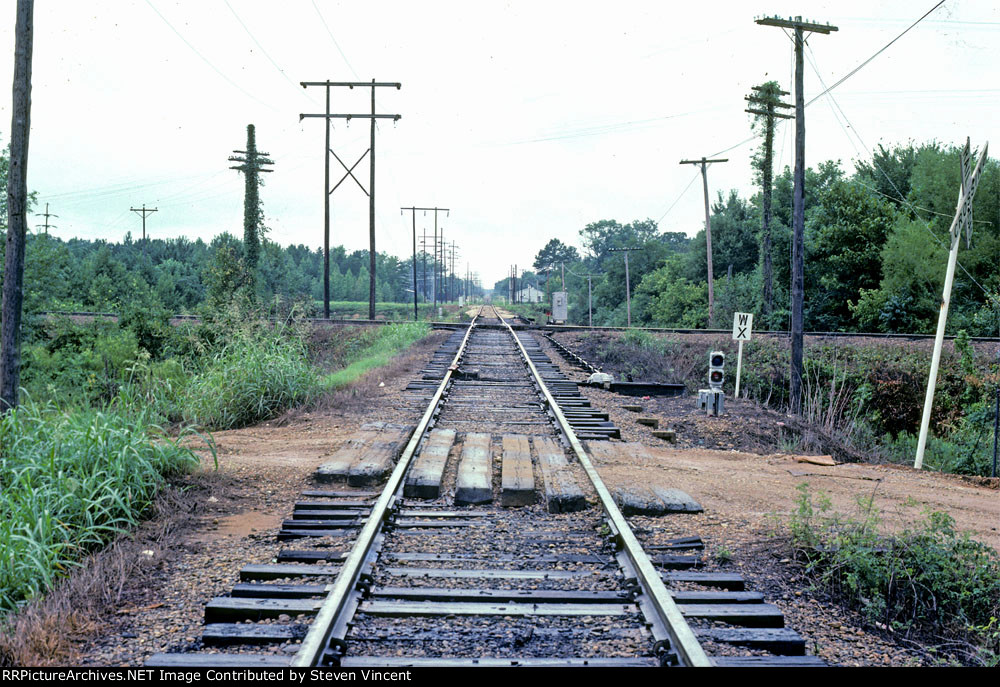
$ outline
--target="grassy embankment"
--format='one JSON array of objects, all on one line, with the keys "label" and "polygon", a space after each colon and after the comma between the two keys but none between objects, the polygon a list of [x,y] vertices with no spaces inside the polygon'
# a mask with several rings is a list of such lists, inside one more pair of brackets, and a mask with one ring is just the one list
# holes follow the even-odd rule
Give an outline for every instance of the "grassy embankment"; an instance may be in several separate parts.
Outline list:
[{"label": "grassy embankment", "polygon": [[330,373],[313,364],[304,327],[272,325],[264,320],[227,320],[166,331],[153,356],[140,342],[144,335],[109,322],[82,324],[59,322],[50,329],[35,331],[25,347],[25,404],[0,419],[0,610],[7,611],[42,593],[88,553],[139,522],[168,476],[196,467],[198,458],[178,440],[186,435],[199,434],[212,445],[204,430],[235,428],[259,422],[292,407],[312,402],[328,391],[347,385],[428,334],[428,325],[410,323],[353,331],[342,339],[359,339],[340,362],[344,368]]}]

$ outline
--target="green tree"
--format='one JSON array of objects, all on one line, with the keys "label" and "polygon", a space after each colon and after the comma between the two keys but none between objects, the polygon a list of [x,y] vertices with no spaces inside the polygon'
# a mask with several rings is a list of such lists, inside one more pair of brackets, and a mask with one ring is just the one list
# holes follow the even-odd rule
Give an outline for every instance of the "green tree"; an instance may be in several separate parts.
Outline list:
[{"label": "green tree", "polygon": [[839,179],[822,191],[817,207],[810,217],[810,229],[807,233],[807,285],[805,322],[808,329],[824,331],[844,330],[855,324],[849,306],[849,301],[857,301],[862,290],[878,288],[881,277],[882,252],[898,214],[891,203],[856,183]]}]

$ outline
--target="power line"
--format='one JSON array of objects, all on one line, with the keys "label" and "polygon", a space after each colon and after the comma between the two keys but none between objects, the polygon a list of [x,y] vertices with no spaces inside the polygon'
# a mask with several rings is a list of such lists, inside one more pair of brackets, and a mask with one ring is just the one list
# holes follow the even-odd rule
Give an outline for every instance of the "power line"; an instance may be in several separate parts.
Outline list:
[{"label": "power line", "polygon": [[[917,211],[917,207],[905,198],[890,176],[881,167],[873,155],[871,155],[872,164],[889,182],[898,195],[898,199],[908,207],[917,219],[921,221],[924,227],[934,240],[943,248],[950,249],[933,231],[928,221],[921,217]],[[831,92],[833,88],[829,88],[824,91],[835,105],[849,127],[854,131],[854,135],[866,151],[870,150],[858,131],[848,118]],[[1000,306],[1000,301],[996,298],[970,274],[970,272],[958,261],[957,264],[971,281],[986,295],[987,299]],[[812,55],[811,63],[822,85],[823,81],[815,62],[815,56]],[[853,147],[853,141],[845,128],[845,133],[851,141]]]},{"label": "power line", "polygon": [[153,4],[151,0],[145,0],[150,7],[173,32],[197,55],[214,71],[222,78],[245,95],[260,104],[265,106],[274,111],[279,111],[274,106],[258,98],[240,86],[225,74],[210,61],[171,24],[166,18]]},{"label": "power line", "polygon": [[944,4],[945,0],[941,0],[929,10],[888,43],[832,85],[810,100],[807,105],[811,104],[840,85],[867,65],[918,24],[942,5]]},{"label": "power line", "polygon": [[281,75],[295,90],[295,91],[315,104],[318,104],[307,93],[299,88],[295,82],[291,80],[286,73],[269,54],[260,42],[249,29],[245,23],[236,12],[228,0],[224,0],[227,7],[244,30],[251,39],[257,46],[261,52]]},{"label": "power line", "polygon": [[661,216],[657,221],[658,225],[677,204],[690,188],[697,179],[701,172],[697,172],[681,193],[677,197],[674,201]]},{"label": "power line", "polygon": [[327,32],[331,40],[347,66],[356,79],[361,80],[358,74],[354,69],[347,57],[339,45],[323,16],[316,4],[315,0],[311,0],[311,3],[316,13]]}]

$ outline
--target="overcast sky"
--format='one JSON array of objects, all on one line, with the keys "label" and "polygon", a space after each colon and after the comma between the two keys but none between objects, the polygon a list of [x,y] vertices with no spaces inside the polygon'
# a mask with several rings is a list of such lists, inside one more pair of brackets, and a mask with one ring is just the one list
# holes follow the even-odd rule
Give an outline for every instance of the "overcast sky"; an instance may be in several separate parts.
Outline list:
[{"label": "overcast sky", "polygon": [[[452,214],[439,220],[447,239],[458,241],[462,272],[467,260],[487,286],[506,275],[509,263],[525,267],[552,236],[578,246],[580,228],[599,219],[657,219],[662,229],[694,234],[703,224],[703,199],[696,168],[678,160],[720,153],[751,136],[743,98],[755,84],[774,77],[791,91],[792,44],[782,29],[755,25],[755,15],[797,15],[838,26],[839,32],[810,37],[805,82],[806,100],[856,67],[932,7],[937,0],[798,2],[494,2],[334,2],[327,0],[150,0],[52,1],[35,3],[32,122],[28,182],[55,215],[56,236],[120,241],[127,231],[141,235],[141,219],[128,208],[143,205],[160,209],[147,220],[150,236],[204,238],[226,231],[241,235],[243,182],[226,157],[245,146],[245,126],[256,124],[258,147],[277,161],[261,192],[272,241],[322,246],[323,202],[323,123],[298,114],[323,112],[323,89],[301,89],[299,81],[375,79],[402,83],[402,90],[378,89],[378,112],[403,115],[399,123],[380,122],[376,143],[377,250],[409,256],[411,220],[403,205],[448,206]],[[996,140],[1000,91],[1000,10],[994,1],[950,0],[832,93],[848,124],[826,97],[807,108],[807,165],[834,157],[849,167],[879,142]],[[331,244],[368,248],[368,198],[350,181],[332,195]],[[0,141],[8,142],[16,3],[7,1],[0,27]],[[709,168],[710,193],[736,187],[744,197],[752,194],[749,143],[721,154],[730,161]],[[331,137],[333,150],[350,165],[368,148],[368,123],[335,123]],[[366,112],[370,91],[333,90],[333,112]],[[792,163],[792,127],[786,125],[775,138],[782,165]],[[418,215],[418,233],[434,219]],[[367,162],[357,175],[367,185]]]}]

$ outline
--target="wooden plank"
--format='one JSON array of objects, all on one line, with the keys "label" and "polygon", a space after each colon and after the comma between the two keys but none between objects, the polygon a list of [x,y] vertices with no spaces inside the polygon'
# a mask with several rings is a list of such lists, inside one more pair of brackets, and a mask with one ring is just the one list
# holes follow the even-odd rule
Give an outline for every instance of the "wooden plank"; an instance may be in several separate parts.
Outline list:
[{"label": "wooden plank", "polygon": [[490,569],[452,569],[405,567],[388,567],[383,570],[391,576],[404,577],[437,578],[471,578],[494,579],[522,579],[541,580],[576,579],[594,576],[608,576],[610,572],[589,570],[579,571],[551,570],[512,570]]},{"label": "wooden plank", "polygon": [[801,656],[805,654],[805,641],[796,631],[786,628],[696,628],[695,633],[700,639],[769,651],[777,654]]},{"label": "wooden plank", "polygon": [[420,617],[453,615],[466,616],[517,616],[521,617],[540,616],[621,616],[636,612],[636,607],[632,604],[582,604],[574,603],[556,604],[537,603],[456,602],[423,602],[366,600],[359,607],[359,612],[378,617]]},{"label": "wooden plank", "polygon": [[335,576],[339,573],[341,567],[334,565],[284,564],[251,564],[243,567],[240,572],[240,580],[244,582],[258,580],[269,580],[298,577]]},{"label": "wooden plank", "polygon": [[432,499],[439,498],[441,483],[448,456],[455,439],[456,431],[449,429],[436,429],[431,431],[422,449],[410,468],[404,488],[404,496],[412,498]]},{"label": "wooden plank", "polygon": [[379,492],[367,491],[361,491],[315,490],[306,490],[302,492],[302,496],[307,498],[326,499],[374,499],[379,496]]},{"label": "wooden plank", "polygon": [[313,476],[314,481],[320,483],[327,483],[346,482],[349,474],[351,465],[360,457],[371,443],[375,441],[384,428],[385,423],[371,423],[361,431],[351,436],[334,452],[332,456],[315,470]]},{"label": "wooden plank", "polygon": [[751,604],[678,604],[678,608],[685,617],[721,621],[748,627],[772,627],[779,628],[784,626],[784,617],[779,608],[771,604],[755,603]]},{"label": "wooden plank", "polygon": [[367,486],[382,480],[393,467],[400,454],[408,442],[415,428],[415,425],[387,425],[380,435],[372,442],[366,448],[350,465],[347,477],[348,486],[356,487]]},{"label": "wooden plank", "polygon": [[146,662],[144,666],[162,668],[178,668],[189,667],[194,668],[211,667],[280,668],[289,666],[293,657],[270,654],[237,654],[215,653],[155,653]]},{"label": "wooden plank", "polygon": [[661,487],[656,485],[651,485],[651,489],[656,497],[660,499],[664,504],[665,508],[665,512],[674,513],[699,513],[703,512],[703,507],[689,495],[685,492],[679,489]]},{"label": "wooden plank", "polygon": [[675,571],[661,572],[661,579],[665,582],[684,582],[697,584],[705,586],[717,587],[737,591],[745,589],[745,582],[741,575],[734,573]]},{"label": "wooden plank", "polygon": [[529,441],[527,435],[517,435],[509,434],[502,437],[501,505],[505,507],[513,507],[531,505],[535,500],[534,483]]},{"label": "wooden plank", "polygon": [[520,666],[527,667],[556,667],[565,666],[621,668],[628,667],[659,667],[659,659],[638,657],[608,658],[586,658],[568,657],[536,658],[532,657],[520,658],[452,658],[373,656],[345,656],[340,659],[340,668],[375,668],[384,667],[388,668],[411,667],[479,667],[490,668]]},{"label": "wooden plank", "polygon": [[277,563],[294,563],[343,562],[347,557],[348,553],[343,551],[331,550],[283,550],[278,553],[277,558]]},{"label": "wooden plank", "polygon": [[424,562],[429,561],[454,562],[471,562],[494,563],[504,561],[517,562],[522,566],[530,564],[565,563],[585,563],[608,566],[614,564],[614,558],[608,555],[582,554],[556,554],[536,556],[520,556],[513,554],[498,554],[486,557],[480,554],[450,554],[415,552],[384,552],[382,558],[389,560]]},{"label": "wooden plank", "polygon": [[543,477],[545,495],[548,513],[574,512],[586,509],[588,505],[582,490],[572,474],[563,448],[551,438],[543,437],[533,437],[533,442]]},{"label": "wooden plank", "polygon": [[283,584],[251,583],[237,583],[231,590],[230,595],[235,598],[254,598],[297,599],[317,597],[325,595],[331,588],[333,584]]},{"label": "wooden plank", "polygon": [[713,591],[686,591],[670,590],[669,592],[677,604],[743,604],[764,603],[764,593],[752,591],[727,591],[723,592]]},{"label": "wooden plank", "polygon": [[387,586],[372,588],[369,598],[395,599],[413,601],[475,601],[496,603],[501,602],[546,603],[631,603],[626,593],[618,591],[567,590],[505,589],[453,589]]},{"label": "wooden plank", "polygon": [[317,612],[322,603],[323,599],[280,599],[217,597],[205,605],[205,623],[252,621],[277,618],[282,615],[294,616],[303,614],[312,615]]},{"label": "wooden plank", "polygon": [[817,656],[734,656],[732,657],[716,657],[712,659],[718,667],[737,667],[741,668],[752,667],[826,667],[827,663]]},{"label": "wooden plank", "polygon": [[491,435],[483,433],[468,433],[463,444],[457,477],[455,500],[456,505],[467,505],[487,503],[492,502],[492,470]]},{"label": "wooden plank", "polygon": [[285,625],[281,624],[214,623],[203,626],[202,642],[205,646],[262,645],[280,643],[301,639],[307,632],[308,626],[304,624]]}]

